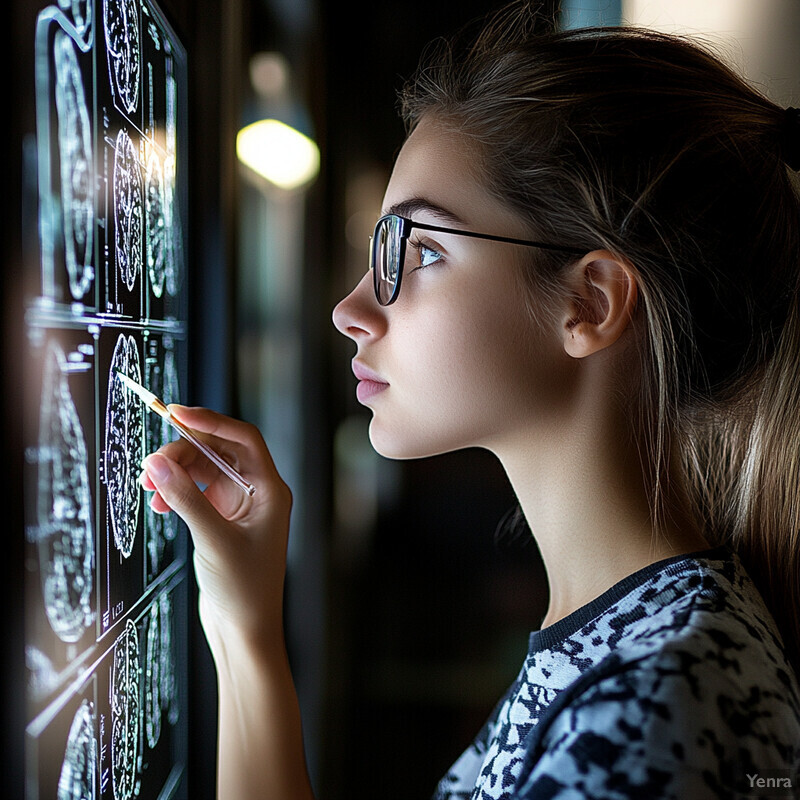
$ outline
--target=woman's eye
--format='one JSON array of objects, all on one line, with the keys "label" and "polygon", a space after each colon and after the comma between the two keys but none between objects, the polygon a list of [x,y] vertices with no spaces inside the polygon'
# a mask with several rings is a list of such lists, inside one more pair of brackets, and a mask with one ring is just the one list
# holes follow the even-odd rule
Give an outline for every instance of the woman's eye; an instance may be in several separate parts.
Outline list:
[{"label": "woman's eye", "polygon": [[418,247],[420,267],[426,267],[434,263],[442,258],[442,256],[438,251],[421,244]]}]

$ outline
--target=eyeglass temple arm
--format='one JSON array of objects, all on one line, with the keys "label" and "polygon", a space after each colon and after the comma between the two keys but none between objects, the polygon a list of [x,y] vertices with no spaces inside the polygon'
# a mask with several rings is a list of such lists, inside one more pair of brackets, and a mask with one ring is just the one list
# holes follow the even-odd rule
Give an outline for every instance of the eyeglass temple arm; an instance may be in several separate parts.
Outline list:
[{"label": "eyeglass temple arm", "polygon": [[406,238],[410,233],[411,229],[415,227],[421,229],[454,234],[475,238],[534,247],[556,251],[568,252],[574,254],[583,255],[586,251],[582,249],[529,240],[525,240],[509,237],[479,233],[421,223],[405,219],[402,234]]}]

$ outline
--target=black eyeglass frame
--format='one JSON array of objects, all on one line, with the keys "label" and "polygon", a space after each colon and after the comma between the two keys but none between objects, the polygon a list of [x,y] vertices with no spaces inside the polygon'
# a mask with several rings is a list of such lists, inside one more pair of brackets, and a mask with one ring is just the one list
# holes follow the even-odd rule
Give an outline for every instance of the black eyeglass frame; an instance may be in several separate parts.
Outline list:
[{"label": "black eyeglass frame", "polygon": [[[580,255],[585,254],[586,250],[544,242],[520,239],[509,237],[475,232],[416,222],[408,218],[395,214],[388,214],[383,216],[377,221],[370,239],[369,266],[373,273],[373,286],[376,298],[380,305],[387,306],[395,302],[399,294],[403,272],[407,241],[413,228],[500,242]],[[397,275],[390,298],[384,304],[381,300],[379,288],[380,276],[376,263],[378,249],[374,245],[379,229],[389,219],[400,220],[400,239]]]}]

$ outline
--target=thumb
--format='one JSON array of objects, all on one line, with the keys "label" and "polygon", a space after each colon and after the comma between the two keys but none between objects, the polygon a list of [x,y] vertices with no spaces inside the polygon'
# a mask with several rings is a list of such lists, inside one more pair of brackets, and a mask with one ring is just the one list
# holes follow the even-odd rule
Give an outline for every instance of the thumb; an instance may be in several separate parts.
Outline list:
[{"label": "thumb", "polygon": [[194,534],[206,534],[216,525],[224,522],[223,518],[208,500],[188,474],[179,464],[159,453],[154,453],[144,458],[142,465],[155,488],[163,499],[187,524]]}]

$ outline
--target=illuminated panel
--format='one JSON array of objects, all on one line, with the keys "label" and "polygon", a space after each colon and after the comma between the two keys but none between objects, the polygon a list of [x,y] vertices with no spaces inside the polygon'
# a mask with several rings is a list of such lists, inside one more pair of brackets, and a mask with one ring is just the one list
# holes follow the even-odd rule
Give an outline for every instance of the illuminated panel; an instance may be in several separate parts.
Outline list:
[{"label": "illuminated panel", "polygon": [[[64,642],[75,642],[94,619],[94,610],[91,605],[94,573],[94,534],[92,520],[92,506],[86,446],[81,423],[70,393],[67,377],[70,367],[59,344],[50,341],[45,359],[39,434],[38,463],[39,469],[37,493],[39,561],[45,612],[54,631]],[[85,361],[77,361],[78,368],[84,368]]]},{"label": "illuminated panel", "polygon": [[92,190],[93,171],[92,166],[93,159],[88,111],[74,44],[68,35],[58,31],[55,38],[54,57],[56,72],[56,87],[55,96],[58,121],[61,191],[65,248],[64,252],[71,294],[77,300],[82,299],[90,287],[94,276],[91,260],[93,247],[94,213]]},{"label": "illuminated panel", "polygon": [[123,633],[116,642],[114,649],[111,693],[112,699],[112,716],[111,749],[113,793],[115,800],[129,800],[133,795],[139,772],[139,680],[139,644],[137,628],[129,618]]},{"label": "illuminated panel", "polygon": [[30,41],[35,81],[35,163],[28,182],[38,188],[38,206],[26,238],[38,246],[38,266],[25,279],[25,414],[23,418],[25,513],[26,800],[133,800],[187,798],[187,716],[188,534],[176,515],[157,515],[148,508],[138,480],[143,456],[171,439],[171,429],[122,386],[117,373],[126,374],[170,402],[183,402],[187,382],[186,157],[186,54],[160,8],[149,0],[51,0],[40,7]]},{"label": "illuminated panel", "polygon": [[165,187],[163,169],[160,157],[156,149],[151,149],[146,165],[146,241],[147,267],[153,294],[160,299],[164,289],[167,249],[167,228]]},{"label": "illuminated panel", "polygon": [[88,700],[84,700],[74,718],[69,731],[66,750],[58,784],[58,800],[94,800],[96,795],[95,786],[95,777],[97,773],[97,742],[95,736],[95,719],[92,705]]},{"label": "illuminated panel", "polygon": [[117,373],[122,373],[141,385],[142,379],[137,346],[133,336],[120,334],[113,353],[108,383],[104,472],[108,488],[109,508],[116,547],[125,559],[132,554],[138,522],[141,490],[137,480],[143,455],[143,417],[145,410],[141,402],[124,387]]},{"label": "illuminated panel", "polygon": [[138,154],[128,133],[121,129],[116,137],[113,178],[113,189],[115,228],[115,247],[120,277],[129,290],[133,290],[135,282],[141,272],[142,260],[143,200],[143,188]]},{"label": "illuminated panel", "polygon": [[103,18],[110,82],[115,99],[127,113],[132,114],[137,108],[139,97],[140,69],[141,56],[140,49],[139,14],[139,4],[134,0],[103,0]]}]

